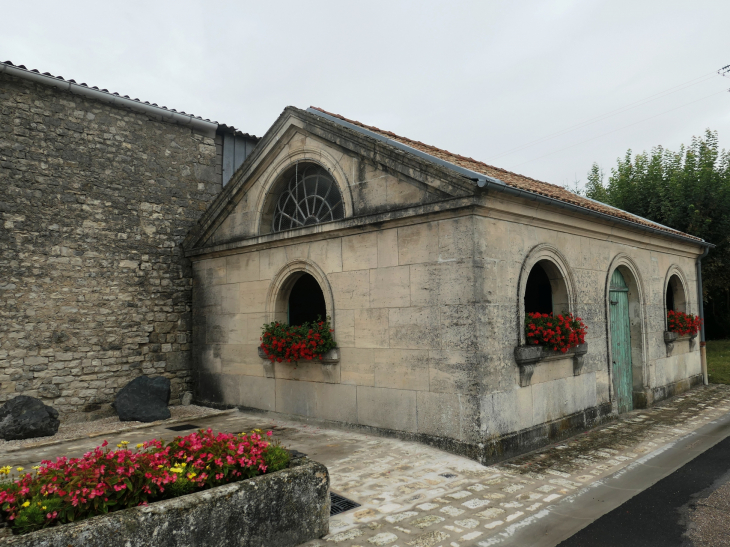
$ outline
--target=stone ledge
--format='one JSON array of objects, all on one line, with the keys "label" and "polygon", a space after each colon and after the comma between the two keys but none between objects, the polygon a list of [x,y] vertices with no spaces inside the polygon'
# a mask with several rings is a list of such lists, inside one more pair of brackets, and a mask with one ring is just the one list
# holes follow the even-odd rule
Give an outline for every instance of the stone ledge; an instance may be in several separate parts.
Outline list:
[{"label": "stone ledge", "polygon": [[[330,350],[323,355],[321,360],[315,359],[308,361],[306,360],[300,362],[302,363],[319,363],[323,365],[330,365],[339,364],[341,357],[340,351],[337,347]],[[262,348],[259,345],[258,350],[258,356],[269,363],[271,362],[264,353]],[[270,375],[266,370],[266,377],[273,377],[273,368]],[[265,368],[266,364],[264,364]]]},{"label": "stone ledge", "polygon": [[667,357],[671,356],[674,346],[675,342],[688,340],[691,343],[696,339],[697,335],[691,336],[687,335],[681,336],[677,333],[669,331],[664,331],[664,340],[666,347]]},{"label": "stone ledge", "polygon": [[588,348],[587,342],[564,352],[550,350],[538,345],[528,346],[519,346],[515,348],[514,353],[515,358],[520,370],[520,387],[526,387],[530,385],[535,368],[538,364],[562,359],[573,358],[573,373],[575,377],[582,373],[584,364],[584,356],[587,354]]},{"label": "stone ledge", "polygon": [[163,547],[185,547],[199,545],[235,545],[245,547],[258,547],[265,545],[293,547],[328,534],[330,504],[328,471],[324,465],[305,458],[293,460],[289,468],[273,473],[168,500],[157,502],[145,507],[135,507],[77,522],[45,529],[28,534],[0,539],[0,545],[51,547],[81,547],[89,545],[102,545],[106,547],[142,547],[152,545]]}]

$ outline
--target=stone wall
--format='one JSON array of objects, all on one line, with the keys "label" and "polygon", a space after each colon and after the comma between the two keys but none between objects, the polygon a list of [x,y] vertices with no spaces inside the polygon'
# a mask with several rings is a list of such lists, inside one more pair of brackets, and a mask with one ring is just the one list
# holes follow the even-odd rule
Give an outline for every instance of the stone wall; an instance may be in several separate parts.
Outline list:
[{"label": "stone wall", "polygon": [[105,410],[119,388],[140,374],[164,375],[172,379],[173,399],[190,388],[191,282],[189,266],[178,245],[221,188],[220,165],[216,164],[216,139],[191,132],[189,128],[153,120],[141,114],[24,80],[0,74],[0,290],[0,402],[21,394],[40,397],[63,413],[81,419]]},{"label": "stone wall", "polygon": [[[701,372],[698,344],[679,340],[671,352],[663,340],[666,327],[665,290],[669,273],[678,272],[684,282],[686,311],[697,313],[694,261],[703,249],[697,244],[652,234],[476,187],[447,186],[449,175],[404,166],[380,153],[374,163],[365,144],[349,142],[344,134],[317,134],[318,129],[293,117],[289,123],[276,123],[250,160],[232,180],[232,185],[209,210],[210,221],[185,243],[194,269],[194,369],[197,400],[211,403],[251,407],[339,423],[433,443],[486,461],[532,448],[597,423],[618,411],[609,348],[609,280],[618,267],[628,284],[633,384],[626,389],[637,407],[690,387]],[[286,319],[287,281],[303,271],[315,277],[323,291],[341,357],[338,364],[267,362],[257,353],[263,323]],[[587,353],[579,358],[556,358],[540,363],[526,383],[513,353],[524,343],[524,294],[526,279],[535,263],[551,264],[564,288],[553,293],[557,314],[567,310],[583,318],[588,328]],[[341,221],[270,234],[262,221],[267,192],[295,161],[316,161],[330,172],[342,191],[346,214]],[[450,190],[447,199],[427,188]]]}]

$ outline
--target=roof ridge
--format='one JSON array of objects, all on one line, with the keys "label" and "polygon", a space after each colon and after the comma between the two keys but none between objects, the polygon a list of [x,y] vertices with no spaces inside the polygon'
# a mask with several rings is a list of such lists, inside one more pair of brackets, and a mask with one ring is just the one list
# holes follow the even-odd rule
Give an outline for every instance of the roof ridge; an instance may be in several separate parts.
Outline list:
[{"label": "roof ridge", "polygon": [[649,226],[660,231],[681,236],[704,243],[702,239],[612,206],[578,195],[563,187],[506,170],[469,157],[464,156],[422,142],[398,135],[392,132],[368,125],[325,110],[321,108],[312,106],[310,108],[329,116],[388,138],[433,157],[438,160],[450,163],[460,168],[466,168],[484,175],[497,178],[505,185],[585,209],[623,220],[639,226]]}]

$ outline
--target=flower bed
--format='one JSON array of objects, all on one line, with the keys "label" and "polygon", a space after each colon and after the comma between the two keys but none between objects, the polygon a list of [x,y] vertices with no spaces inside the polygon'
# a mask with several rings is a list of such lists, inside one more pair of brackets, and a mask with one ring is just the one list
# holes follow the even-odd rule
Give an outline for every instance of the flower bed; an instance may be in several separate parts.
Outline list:
[{"label": "flower bed", "polygon": [[580,317],[574,317],[571,313],[566,313],[556,316],[552,314],[528,313],[525,322],[526,337],[528,345],[540,345],[553,350],[565,353],[571,348],[584,344],[587,328]]},{"label": "flower bed", "polygon": [[267,359],[279,362],[285,361],[289,362],[303,360],[311,360],[315,359],[322,360],[322,356],[330,350],[336,347],[329,321],[325,320],[311,323],[305,323],[300,326],[290,326],[285,323],[276,322],[265,324],[262,330],[261,347]]},{"label": "flower bed", "polygon": [[668,331],[675,333],[679,336],[686,336],[695,337],[698,333],[702,324],[702,318],[692,314],[687,314],[683,312],[670,310],[667,315],[667,319]]},{"label": "flower bed", "polygon": [[[168,443],[154,440],[136,445],[135,449],[129,449],[125,441],[118,445],[119,450],[110,450],[105,443],[80,458],[58,458],[55,462],[45,461],[31,473],[25,473],[0,485],[0,503],[2,514],[15,534],[22,534],[40,529],[73,522],[135,506],[143,506],[155,501],[188,494],[285,468],[289,462],[289,453],[277,444],[272,444],[257,430],[249,434],[236,435],[221,433],[216,435],[209,429],[195,432],[183,437],[177,437]],[[8,466],[0,470],[6,477],[14,472]],[[19,467],[15,471],[21,473],[25,470]]]}]

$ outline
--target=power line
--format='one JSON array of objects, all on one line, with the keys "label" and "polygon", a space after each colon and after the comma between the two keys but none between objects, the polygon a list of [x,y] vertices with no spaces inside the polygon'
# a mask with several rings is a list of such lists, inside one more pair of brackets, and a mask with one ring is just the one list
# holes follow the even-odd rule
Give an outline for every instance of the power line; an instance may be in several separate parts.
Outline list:
[{"label": "power line", "polygon": [[489,162],[502,157],[551,139],[560,136],[603,120],[654,100],[688,88],[712,79],[716,76],[717,72],[711,72],[660,92],[601,115],[564,129],[505,151],[488,159]]},{"label": "power line", "polygon": [[729,89],[711,94],[699,99],[684,104],[674,108],[619,128],[579,142],[574,144],[548,153],[515,165],[509,168],[510,170],[522,165],[541,159],[545,157],[574,147],[622,130],[644,122],[665,114],[704,100],[717,95],[730,91],[730,89]]}]

